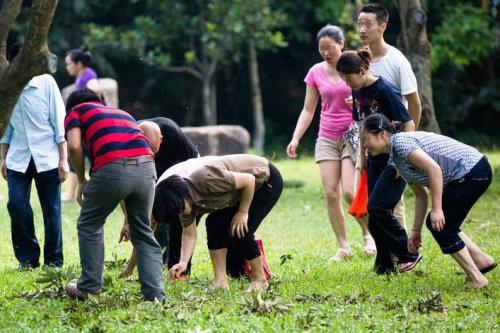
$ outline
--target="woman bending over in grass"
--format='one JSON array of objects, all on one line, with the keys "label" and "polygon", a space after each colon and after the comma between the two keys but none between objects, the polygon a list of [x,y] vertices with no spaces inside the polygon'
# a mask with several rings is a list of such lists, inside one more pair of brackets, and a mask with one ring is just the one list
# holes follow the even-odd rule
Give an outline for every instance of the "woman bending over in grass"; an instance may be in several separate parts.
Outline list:
[{"label": "woman bending over in grass", "polygon": [[[324,61],[312,66],[304,80],[306,84],[306,93],[304,106],[299,117],[292,139],[287,148],[287,155],[292,158],[297,158],[297,150],[300,141],[313,119],[319,99],[321,99],[321,108],[319,132],[315,148],[315,161],[319,164],[329,219],[340,247],[332,260],[341,261],[352,255],[345,228],[345,219],[342,207],[342,194],[349,204],[352,202],[354,194],[354,178],[356,155],[356,150],[349,140],[344,140],[344,134],[353,122],[351,105],[347,105],[351,97],[351,90],[341,78],[336,69],[336,63],[345,46],[345,42],[342,30],[335,26],[327,25],[318,32],[317,37],[319,52]],[[376,255],[376,249],[375,244],[364,221],[358,220],[363,236],[365,244],[364,250],[367,255]]]},{"label": "woman bending over in grass", "polygon": [[395,126],[382,114],[375,114],[366,118],[363,124],[362,133],[364,145],[372,155],[389,154],[389,165],[393,166],[411,187],[415,194],[415,221],[408,242],[408,249],[415,252],[421,245],[421,230],[427,210],[428,188],[430,189],[432,204],[431,210],[426,219],[426,224],[444,254],[450,254],[464,270],[468,276],[466,284],[471,287],[486,287],[489,281],[482,275],[496,267],[493,258],[483,252],[460,228],[469,211],[489,186],[492,180],[492,170],[485,156],[472,147],[445,136],[427,132],[412,132],[396,133]]},{"label": "woman bending over in grass", "polygon": [[244,258],[250,262],[252,274],[249,290],[267,290],[268,284],[264,272],[259,249],[254,237],[255,232],[262,221],[275,205],[283,189],[283,181],[279,171],[267,159],[252,155],[238,154],[240,155],[208,156],[184,161],[169,168],[158,180],[153,208],[153,218],[159,223],[166,223],[178,216],[182,225],[182,236],[180,261],[169,270],[170,278],[177,278],[185,271],[194,249],[197,234],[195,221],[198,215],[208,213],[206,220],[207,240],[215,278],[209,289],[228,289],[226,270],[226,256],[228,246],[240,252]]}]

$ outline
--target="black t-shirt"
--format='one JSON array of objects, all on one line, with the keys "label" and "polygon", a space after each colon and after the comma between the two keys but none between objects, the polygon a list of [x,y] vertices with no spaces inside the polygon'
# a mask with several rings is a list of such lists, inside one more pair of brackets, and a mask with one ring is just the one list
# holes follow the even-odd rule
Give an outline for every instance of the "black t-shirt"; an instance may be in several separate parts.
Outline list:
[{"label": "black t-shirt", "polygon": [[168,168],[176,164],[184,161],[188,159],[198,157],[198,152],[195,146],[189,138],[183,133],[178,125],[171,119],[164,117],[158,117],[154,118],[141,120],[144,121],[150,121],[156,123],[160,128],[163,138],[159,150],[155,156],[155,164],[158,177],[163,174]]},{"label": "black t-shirt", "polygon": [[[399,121],[403,123],[413,120],[408,112],[408,111],[403,103],[401,95],[381,77],[380,77],[371,85],[352,92],[353,100],[353,119],[357,121],[362,121],[368,116],[375,113],[382,113],[392,121]],[[380,155],[375,157],[370,155],[369,154],[368,163],[375,163],[378,165],[383,166],[387,165],[388,155]]]},{"label": "black t-shirt", "polygon": [[380,77],[371,85],[352,92],[353,100],[353,119],[357,121],[362,121],[369,115],[376,113],[382,113],[392,121],[399,121],[403,123],[412,120],[412,119],[403,103],[401,95],[382,78]]}]

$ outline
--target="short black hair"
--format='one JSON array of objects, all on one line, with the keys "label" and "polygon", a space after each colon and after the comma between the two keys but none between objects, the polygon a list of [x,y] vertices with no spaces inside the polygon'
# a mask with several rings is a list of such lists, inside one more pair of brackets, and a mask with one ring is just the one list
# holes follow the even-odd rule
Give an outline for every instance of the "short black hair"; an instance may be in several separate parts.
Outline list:
[{"label": "short black hair", "polygon": [[71,49],[67,54],[74,63],[76,64],[79,62],[81,62],[83,66],[87,67],[90,65],[92,58],[91,53],[87,51],[82,51],[78,49]]},{"label": "short black hair", "polygon": [[152,217],[159,223],[170,223],[178,220],[178,216],[184,209],[184,199],[188,194],[188,190],[186,182],[183,178],[177,175],[173,175],[163,180],[156,186],[154,202],[153,201]]},{"label": "short black hair", "polygon": [[71,93],[68,97],[66,104],[66,110],[68,111],[75,107],[76,106],[82,103],[91,102],[97,102],[102,103],[101,99],[99,98],[95,92],[89,89],[85,88],[86,89],[77,90]]},{"label": "short black hair", "polygon": [[7,61],[12,62],[18,54],[23,46],[24,43],[20,42],[15,42],[17,43],[12,44],[9,48],[6,55]]},{"label": "short black hair", "polygon": [[360,13],[373,13],[376,15],[376,19],[379,24],[383,23],[387,23],[389,19],[389,12],[387,8],[383,5],[379,3],[368,3],[361,8]]}]

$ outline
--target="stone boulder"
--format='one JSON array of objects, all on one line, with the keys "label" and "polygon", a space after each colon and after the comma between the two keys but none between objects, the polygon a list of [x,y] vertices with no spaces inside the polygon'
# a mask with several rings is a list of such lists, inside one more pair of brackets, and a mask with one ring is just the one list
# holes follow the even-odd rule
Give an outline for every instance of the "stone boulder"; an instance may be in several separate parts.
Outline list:
[{"label": "stone boulder", "polygon": [[215,126],[189,127],[181,127],[182,131],[190,138],[197,148],[201,156],[214,155],[239,154],[246,153],[250,143],[250,134],[244,127],[237,125],[219,125]]},{"label": "stone boulder", "polygon": [[[98,81],[101,88],[101,92],[104,98],[105,103],[109,106],[114,108],[118,108],[119,103],[118,90],[118,85],[116,80],[109,78],[99,78]],[[75,89],[75,85],[73,84],[62,89],[61,92],[65,104],[68,97]]]}]

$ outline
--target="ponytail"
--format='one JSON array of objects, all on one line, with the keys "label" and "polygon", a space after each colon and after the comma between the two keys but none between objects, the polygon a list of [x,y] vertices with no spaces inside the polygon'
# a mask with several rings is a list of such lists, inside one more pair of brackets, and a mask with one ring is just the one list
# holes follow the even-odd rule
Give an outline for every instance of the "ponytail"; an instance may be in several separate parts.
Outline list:
[{"label": "ponytail", "polygon": [[344,51],[337,62],[336,68],[339,73],[348,74],[356,74],[361,72],[361,70],[368,71],[370,64],[371,56],[371,52],[367,48],[363,48],[356,51]]}]

